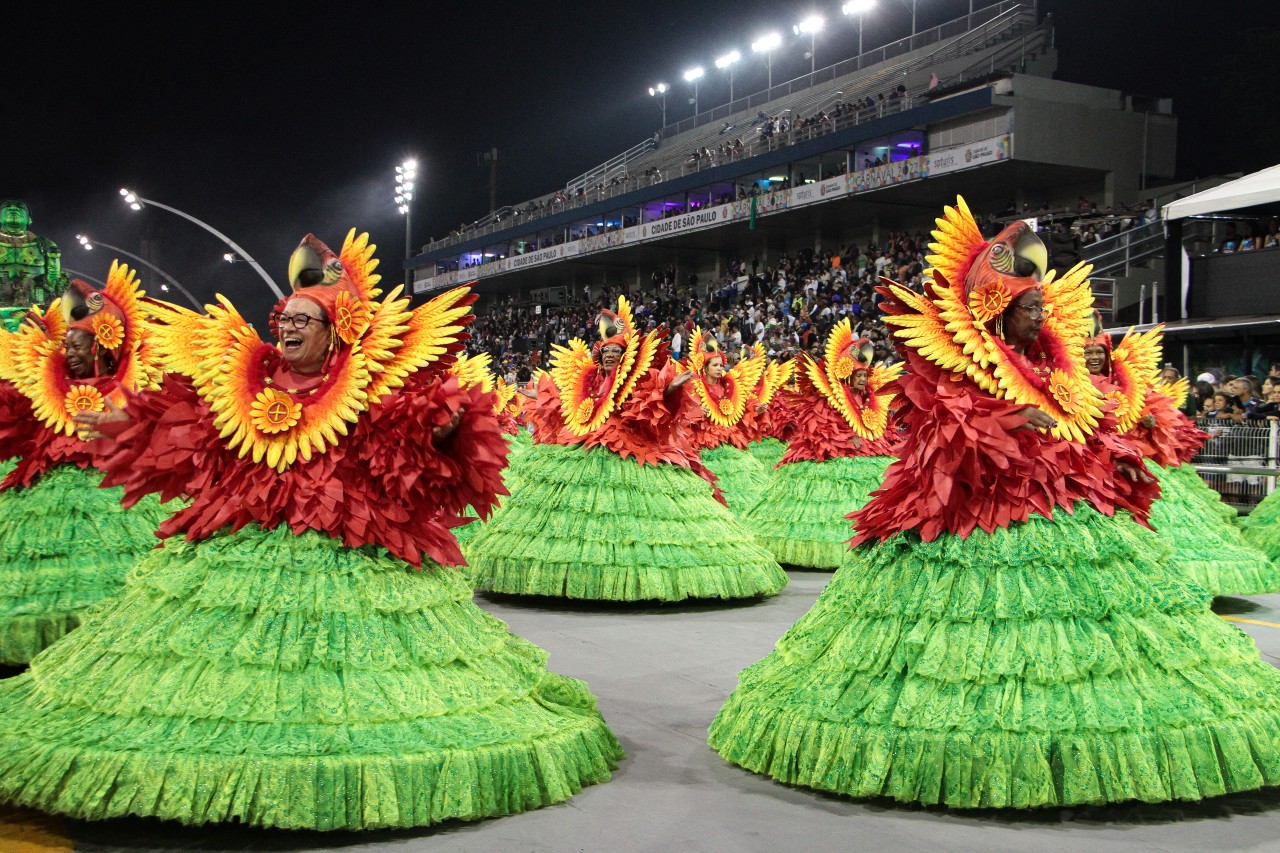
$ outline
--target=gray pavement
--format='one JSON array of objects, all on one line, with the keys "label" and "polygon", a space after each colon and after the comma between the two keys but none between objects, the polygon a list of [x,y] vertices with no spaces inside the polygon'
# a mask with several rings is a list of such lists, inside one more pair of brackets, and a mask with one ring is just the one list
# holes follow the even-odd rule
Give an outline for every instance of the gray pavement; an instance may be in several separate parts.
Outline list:
[{"label": "gray pavement", "polygon": [[[30,812],[0,812],[0,853],[53,850],[98,851],[302,851],[332,849],[355,851],[782,851],[937,850],[960,851],[1280,851],[1280,789],[1221,798],[1202,803],[974,813],[901,806],[888,801],[855,801],[785,786],[727,764],[706,746],[706,729],[744,667],[764,656],[778,637],[810,607],[830,575],[792,571],[790,585],[776,598],[752,603],[635,607],[549,603],[480,595],[479,604],[508,623],[513,631],[551,652],[551,669],[586,680],[628,755],[609,783],[588,788],[566,803],[519,815],[416,831],[324,834],[265,831],[234,827],[190,828],[143,819],[89,823],[49,818]],[[1265,659],[1280,665],[1280,594],[1241,599],[1217,599],[1215,611],[1247,622],[1234,623],[1255,638]]]}]

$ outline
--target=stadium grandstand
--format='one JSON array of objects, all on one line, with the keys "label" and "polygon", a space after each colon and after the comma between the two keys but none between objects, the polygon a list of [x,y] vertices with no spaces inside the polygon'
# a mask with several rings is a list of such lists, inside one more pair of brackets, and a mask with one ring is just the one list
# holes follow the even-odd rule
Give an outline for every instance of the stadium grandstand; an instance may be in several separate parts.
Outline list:
[{"label": "stadium grandstand", "polygon": [[1082,260],[1092,263],[1096,304],[1112,332],[1166,323],[1166,358],[1184,376],[1214,375],[1215,390],[1237,374],[1264,377],[1280,356],[1280,303],[1242,284],[1276,278],[1280,252],[1249,252],[1276,244],[1275,216],[1257,204],[1169,218],[1168,211],[1238,175],[1174,183],[1177,122],[1170,99],[1086,86],[1058,79],[1053,20],[1026,3],[1002,2],[684,119],[537,197],[498,207],[485,217],[425,246],[404,264],[418,298],[459,283],[477,281],[480,315],[473,344],[518,377],[544,364],[551,345],[585,333],[598,308],[627,292],[646,321],[687,332],[696,324],[717,329],[728,348],[757,342],[779,358],[807,348],[843,316],[854,314],[860,332],[884,341],[873,286],[880,273],[916,285],[939,207],[961,195],[993,231],[1015,218],[1035,221],[1060,272]]}]

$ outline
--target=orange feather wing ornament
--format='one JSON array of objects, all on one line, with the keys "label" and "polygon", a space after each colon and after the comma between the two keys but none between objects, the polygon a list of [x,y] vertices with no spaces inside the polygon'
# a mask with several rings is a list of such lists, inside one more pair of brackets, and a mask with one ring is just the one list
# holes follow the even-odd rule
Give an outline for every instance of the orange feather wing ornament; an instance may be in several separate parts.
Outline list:
[{"label": "orange feather wing ornament", "polygon": [[340,257],[350,288],[337,295],[333,323],[336,334],[349,346],[339,349],[322,384],[313,391],[301,394],[274,386],[269,374],[279,358],[275,348],[265,343],[223,296],[203,316],[166,302],[153,304],[151,330],[160,357],[167,371],[188,376],[200,397],[209,402],[217,432],[239,456],[281,471],[339,443],[362,413],[419,369],[445,367],[466,340],[463,332],[474,297],[466,286],[451,290],[412,311],[399,286],[378,303],[375,247],[353,230],[348,233]]},{"label": "orange feather wing ornament", "polygon": [[1146,332],[1136,333],[1131,329],[1111,353],[1112,380],[1119,389],[1111,397],[1117,404],[1114,414],[1117,421],[1117,431],[1123,434],[1132,429],[1142,417],[1148,394],[1153,388],[1158,372],[1162,351],[1163,324]]},{"label": "orange feather wing ornament", "polygon": [[618,343],[624,349],[621,358],[611,378],[602,376],[586,343],[578,339],[570,340],[568,347],[555,345],[552,349],[550,374],[558,389],[564,425],[576,436],[585,436],[600,428],[614,411],[631,395],[640,379],[650,369],[660,348],[659,334],[655,329],[641,338],[635,328],[629,301],[620,295],[614,324],[618,331],[610,340],[621,339]]}]

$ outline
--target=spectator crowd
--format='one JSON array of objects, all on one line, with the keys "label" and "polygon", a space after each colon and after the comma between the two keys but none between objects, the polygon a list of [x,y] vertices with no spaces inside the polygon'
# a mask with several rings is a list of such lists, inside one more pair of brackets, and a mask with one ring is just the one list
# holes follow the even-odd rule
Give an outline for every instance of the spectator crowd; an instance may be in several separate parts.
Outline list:
[{"label": "spectator crowd", "polygon": [[674,264],[654,272],[649,286],[642,289],[589,287],[571,304],[539,306],[517,302],[514,297],[479,309],[468,345],[471,354],[489,352],[497,369],[511,381],[527,382],[535,370],[547,368],[552,345],[566,345],[571,338],[595,341],[594,321],[602,309],[615,309],[619,294],[629,297],[637,325],[644,331],[661,325],[667,328],[674,356],[682,358],[695,327],[711,333],[733,363],[741,357],[746,346],[759,345],[770,359],[787,359],[803,351],[818,359],[832,327],[844,317],[852,318],[855,334],[871,340],[878,361],[891,363],[898,358],[889,341],[874,288],[881,274],[921,291],[927,238],[923,233],[893,232],[884,242],[845,246],[829,251],[805,249],[764,264],[758,259],[731,259],[720,279],[703,283],[692,273],[680,279]]}]

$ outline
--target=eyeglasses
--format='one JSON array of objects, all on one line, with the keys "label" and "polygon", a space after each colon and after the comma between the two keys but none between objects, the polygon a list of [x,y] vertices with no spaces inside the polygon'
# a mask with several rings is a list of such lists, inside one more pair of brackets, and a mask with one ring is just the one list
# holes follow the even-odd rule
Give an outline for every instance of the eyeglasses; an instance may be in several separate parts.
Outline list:
[{"label": "eyeglasses", "polygon": [[289,327],[297,331],[305,330],[312,321],[317,322],[322,326],[327,325],[327,320],[305,314],[300,314],[288,315],[277,312],[273,312],[270,316],[271,321],[275,323],[279,328]]},{"label": "eyeglasses", "polygon": [[1049,309],[1043,306],[1039,306],[1013,305],[1015,309],[1025,314],[1032,319],[1043,319],[1049,316]]}]

